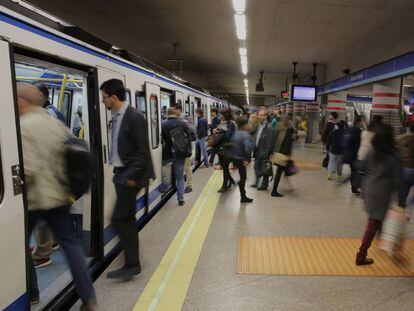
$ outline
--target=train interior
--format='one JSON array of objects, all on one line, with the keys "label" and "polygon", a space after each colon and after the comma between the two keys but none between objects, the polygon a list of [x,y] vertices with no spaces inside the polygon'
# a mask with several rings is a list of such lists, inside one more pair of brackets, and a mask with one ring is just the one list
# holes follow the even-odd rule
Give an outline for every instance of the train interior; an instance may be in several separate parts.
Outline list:
[{"label": "train interior", "polygon": [[[65,125],[69,128],[71,133],[76,136],[89,142],[87,79],[87,73],[31,58],[25,56],[15,55],[15,66],[16,82],[43,83],[46,85],[49,92],[49,104],[56,108],[64,117]],[[68,284],[72,278],[62,252],[56,240],[54,243],[54,250],[50,253],[51,264],[36,269],[41,297],[43,304],[36,305],[32,310],[40,309]],[[73,204],[71,210],[71,219],[76,237],[80,241],[83,246],[86,257],[89,263],[93,258],[94,251],[92,248],[91,238],[93,233],[91,219],[91,193],[87,193],[75,201],[73,198]],[[38,226],[31,235],[29,239],[30,248],[34,254],[44,252],[37,248],[42,239],[42,224],[38,224]]]}]

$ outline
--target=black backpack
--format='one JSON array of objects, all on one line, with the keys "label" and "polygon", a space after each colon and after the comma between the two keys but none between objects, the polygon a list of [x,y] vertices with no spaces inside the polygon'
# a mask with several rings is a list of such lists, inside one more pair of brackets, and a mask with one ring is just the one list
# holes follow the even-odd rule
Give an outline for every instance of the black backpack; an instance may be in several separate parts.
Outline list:
[{"label": "black backpack", "polygon": [[170,130],[169,134],[171,138],[173,148],[173,152],[176,158],[183,159],[192,156],[191,142],[190,138],[182,126],[178,126]]},{"label": "black backpack", "polygon": [[87,145],[85,141],[81,139],[71,136],[66,143],[64,156],[66,164],[66,173],[67,183],[69,190],[71,194],[78,198],[88,191],[91,183],[92,175],[92,165],[91,156]]}]

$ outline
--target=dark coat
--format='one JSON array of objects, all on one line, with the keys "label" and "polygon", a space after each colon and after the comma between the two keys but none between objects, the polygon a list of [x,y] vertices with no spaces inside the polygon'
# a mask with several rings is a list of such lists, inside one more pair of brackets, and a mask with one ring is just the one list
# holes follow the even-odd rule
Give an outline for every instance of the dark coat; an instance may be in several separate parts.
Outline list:
[{"label": "dark coat", "polygon": [[[289,156],[292,154],[293,144],[294,139],[293,138],[293,134],[295,133],[295,129],[291,127],[290,127],[288,128],[287,128],[285,133],[285,137],[284,137],[280,147],[279,150],[275,150],[275,151],[283,154]],[[280,132],[279,130],[276,134],[276,136],[275,143]]]},{"label": "dark coat", "polygon": [[361,129],[357,127],[354,126],[350,128],[346,134],[345,139],[346,139],[346,143],[345,147],[343,151],[343,162],[346,163],[351,163],[357,160],[358,151],[360,146],[361,140]]},{"label": "dark coat", "polygon": [[[254,152],[254,156],[256,160],[261,160],[268,159],[273,152],[274,149],[274,145],[276,140],[275,129],[272,127],[271,122],[267,122],[261,134],[258,145],[255,148]],[[252,134],[254,143],[256,143],[256,137],[258,133],[259,127],[259,126],[252,132]]]},{"label": "dark coat", "polygon": [[327,122],[325,126],[325,128],[321,136],[321,140],[323,144],[327,144],[327,141],[330,134],[334,129],[335,128],[335,124],[331,122]]},{"label": "dark coat", "polygon": [[197,137],[198,139],[203,138],[208,136],[208,125],[207,121],[205,117],[199,117],[198,120],[196,129]]},{"label": "dark coat", "polygon": [[217,117],[213,118],[212,122],[210,126],[211,131],[218,127],[220,125],[221,121],[219,116],[215,116]]},{"label": "dark coat", "polygon": [[174,158],[173,149],[173,145],[170,134],[169,134],[171,130],[179,126],[183,128],[185,133],[190,137],[191,137],[191,131],[187,123],[181,119],[179,119],[175,117],[169,117],[167,120],[163,121],[162,126],[163,151],[163,159],[172,159]]},{"label": "dark coat", "polygon": [[149,179],[155,179],[155,175],[150,150],[150,145],[148,137],[148,127],[147,122],[142,113],[129,106],[126,110],[120,127],[118,139],[118,152],[121,160],[124,166],[122,175],[127,179],[143,182],[145,184],[147,184]]},{"label": "dark coat", "polygon": [[387,154],[383,157],[379,159],[375,156],[375,150],[368,152],[368,154],[362,162],[362,168],[364,172],[364,176],[362,186],[366,212],[368,213],[369,217],[378,220],[383,221],[389,208],[390,208],[392,196],[401,186],[401,160],[397,152],[391,154]]},{"label": "dark coat", "polygon": [[326,143],[327,150],[333,154],[337,155],[341,155],[343,150],[344,129],[338,128],[337,129],[333,131],[329,134],[328,139]]}]

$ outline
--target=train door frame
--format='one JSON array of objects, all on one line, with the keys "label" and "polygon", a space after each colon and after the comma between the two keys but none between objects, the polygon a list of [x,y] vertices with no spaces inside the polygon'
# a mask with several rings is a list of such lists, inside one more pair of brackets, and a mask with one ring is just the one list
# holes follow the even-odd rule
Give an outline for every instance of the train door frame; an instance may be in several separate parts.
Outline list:
[{"label": "train door frame", "polygon": [[183,106],[185,104],[183,103],[184,99],[184,96],[182,92],[176,91],[175,92],[175,104],[177,105],[181,104],[181,106],[183,109],[184,112],[185,110]]}]

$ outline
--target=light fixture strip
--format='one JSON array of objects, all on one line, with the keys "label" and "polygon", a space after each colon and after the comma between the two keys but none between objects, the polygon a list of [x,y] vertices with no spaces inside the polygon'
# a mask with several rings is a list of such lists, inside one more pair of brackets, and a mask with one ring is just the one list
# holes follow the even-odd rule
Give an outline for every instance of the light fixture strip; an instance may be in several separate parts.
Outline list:
[{"label": "light fixture strip", "polygon": [[234,0],[232,1],[233,3],[233,7],[235,11],[240,13],[244,13],[246,4],[246,1],[244,0]]},{"label": "light fixture strip", "polygon": [[244,14],[236,13],[235,16],[236,30],[237,36],[239,40],[246,40],[246,19]]}]

